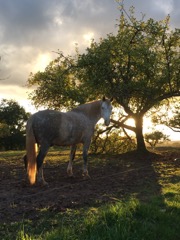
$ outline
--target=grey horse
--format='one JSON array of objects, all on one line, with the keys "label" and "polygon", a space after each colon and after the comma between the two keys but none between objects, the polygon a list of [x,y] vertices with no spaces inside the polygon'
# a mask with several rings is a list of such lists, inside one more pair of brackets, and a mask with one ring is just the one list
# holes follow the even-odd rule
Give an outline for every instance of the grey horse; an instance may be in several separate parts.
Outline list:
[{"label": "grey horse", "polygon": [[[83,161],[84,159],[83,176],[88,177],[87,161],[87,157],[89,148],[94,131],[94,128],[97,123],[102,117],[106,126],[110,125],[110,117],[112,110],[111,100],[107,99],[104,96],[103,99],[89,103],[84,104],[77,107],[70,111],[66,112],[61,112],[53,110],[46,110],[40,111],[30,116],[27,122],[26,131],[26,155],[24,156],[24,160],[30,184],[34,184],[36,181],[36,179],[44,184],[48,184],[44,180],[42,167],[44,159],[50,147],[54,145],[61,146],[71,146],[70,157],[69,163],[67,168],[67,172],[69,176],[73,176],[72,168],[72,164],[75,157],[76,149],[77,144],[82,143],[83,145]],[[37,148],[37,144],[39,147],[39,151],[36,157]]]}]

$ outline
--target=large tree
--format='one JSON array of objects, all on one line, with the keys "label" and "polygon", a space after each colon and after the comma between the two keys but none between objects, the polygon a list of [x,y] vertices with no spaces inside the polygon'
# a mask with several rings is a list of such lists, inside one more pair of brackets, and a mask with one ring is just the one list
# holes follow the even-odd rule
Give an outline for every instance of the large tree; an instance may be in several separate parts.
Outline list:
[{"label": "large tree", "polygon": [[[61,101],[67,105],[73,103],[95,98],[104,95],[115,98],[116,107],[123,107],[126,114],[123,118],[120,116],[119,121],[111,120],[116,127],[122,127],[134,131],[137,141],[137,151],[147,152],[143,135],[143,117],[151,108],[161,103],[162,100],[174,97],[180,96],[180,66],[179,49],[180,43],[179,30],[169,30],[169,16],[163,21],[156,21],[152,19],[145,21],[143,16],[141,20],[135,19],[133,8],[131,8],[129,14],[125,11],[123,5],[121,9],[121,14],[118,25],[118,30],[116,34],[109,34],[106,38],[102,39],[98,42],[93,41],[83,54],[78,53],[73,57],[69,56],[65,57],[60,53],[56,61],[52,62],[43,73],[41,72],[31,75],[29,82],[32,86],[36,83],[37,87],[33,94],[33,100],[37,103],[46,103],[50,102],[60,106]],[[133,118],[135,122],[135,126],[126,125],[126,119]]]}]

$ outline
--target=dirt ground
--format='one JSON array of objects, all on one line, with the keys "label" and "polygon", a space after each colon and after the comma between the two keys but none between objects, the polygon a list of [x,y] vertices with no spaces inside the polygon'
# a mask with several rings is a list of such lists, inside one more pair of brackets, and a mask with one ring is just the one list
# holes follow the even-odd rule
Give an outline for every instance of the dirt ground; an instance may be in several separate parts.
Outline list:
[{"label": "dirt ground", "polygon": [[[164,152],[160,154],[150,154],[147,156],[140,156],[133,152],[115,156],[101,155],[89,155],[89,169],[90,179],[84,180],[82,176],[82,164],[81,155],[77,155],[74,165],[74,178],[69,178],[66,173],[68,158],[68,154],[53,152],[49,153],[44,167],[44,175],[46,180],[49,184],[48,187],[37,186],[29,186],[26,178],[26,174],[21,156],[8,156],[0,159],[0,224],[21,221],[24,219],[29,219],[34,220],[38,219],[42,210],[47,209],[56,213],[61,211],[88,206],[97,206],[106,202],[113,202],[128,196],[134,196],[143,201],[148,201],[149,195],[156,195],[161,194],[161,187],[158,180],[162,170],[164,171],[167,168],[176,169],[180,166],[179,155],[179,151],[173,152]],[[58,162],[58,153],[61,160]]]}]

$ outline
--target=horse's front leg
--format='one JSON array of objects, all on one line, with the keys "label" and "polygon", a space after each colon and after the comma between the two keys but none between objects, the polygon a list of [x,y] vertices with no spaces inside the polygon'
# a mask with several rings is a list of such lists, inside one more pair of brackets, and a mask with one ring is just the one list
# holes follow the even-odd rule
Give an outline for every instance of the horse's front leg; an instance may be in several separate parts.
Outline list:
[{"label": "horse's front leg", "polygon": [[84,162],[83,171],[83,177],[86,178],[90,178],[89,174],[88,173],[88,159],[87,159],[89,147],[90,145],[90,141],[88,142],[85,144],[84,143],[83,150],[83,158]]},{"label": "horse's front leg", "polygon": [[70,154],[70,158],[69,163],[67,168],[67,172],[70,177],[74,176],[73,175],[72,167],[73,161],[75,157],[76,150],[77,146],[76,145],[72,145],[71,148]]},{"label": "horse's front leg", "polygon": [[37,167],[38,171],[37,176],[37,182],[45,186],[45,185],[49,185],[48,184],[45,180],[43,174],[43,162],[46,155],[48,151],[49,147],[49,145],[42,145],[40,149],[39,153],[37,157]]}]

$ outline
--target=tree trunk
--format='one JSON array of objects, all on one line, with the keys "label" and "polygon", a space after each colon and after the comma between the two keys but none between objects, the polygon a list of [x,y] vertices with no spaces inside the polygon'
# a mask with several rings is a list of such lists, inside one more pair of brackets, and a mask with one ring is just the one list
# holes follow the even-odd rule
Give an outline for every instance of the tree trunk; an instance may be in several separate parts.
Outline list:
[{"label": "tree trunk", "polygon": [[136,130],[135,131],[137,142],[137,151],[141,153],[145,153],[148,152],[146,148],[146,147],[143,134],[143,116],[138,116],[140,115],[136,116],[135,121]]}]

